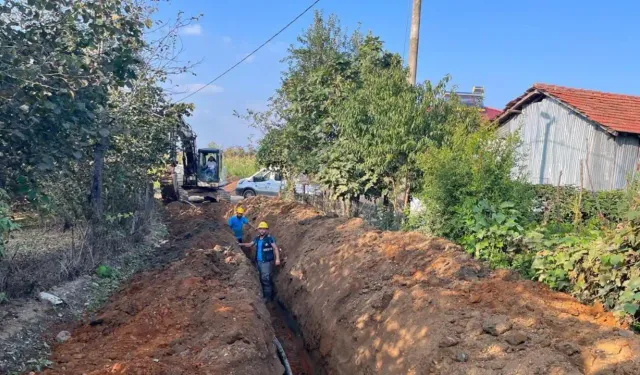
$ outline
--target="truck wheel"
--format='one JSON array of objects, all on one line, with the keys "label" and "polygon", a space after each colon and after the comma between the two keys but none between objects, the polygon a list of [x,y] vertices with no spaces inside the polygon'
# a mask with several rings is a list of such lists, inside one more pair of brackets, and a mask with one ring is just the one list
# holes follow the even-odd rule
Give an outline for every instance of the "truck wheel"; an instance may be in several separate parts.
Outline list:
[{"label": "truck wheel", "polygon": [[252,189],[248,189],[244,191],[243,196],[245,198],[255,197],[256,195],[255,191],[251,190]]}]

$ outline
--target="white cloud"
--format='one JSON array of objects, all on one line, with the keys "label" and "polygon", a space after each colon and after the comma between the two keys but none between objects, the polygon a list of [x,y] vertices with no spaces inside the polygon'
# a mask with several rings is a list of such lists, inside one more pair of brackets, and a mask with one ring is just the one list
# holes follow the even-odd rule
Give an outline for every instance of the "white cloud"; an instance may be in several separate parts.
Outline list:
[{"label": "white cloud", "polygon": [[207,85],[200,83],[196,83],[192,84],[178,85],[178,91],[179,91],[185,94],[190,94],[198,91],[199,94],[209,94],[211,95],[220,93],[224,91],[223,87],[215,85]]},{"label": "white cloud", "polygon": [[223,36],[222,39],[223,43],[226,44],[231,44],[232,42],[232,38],[228,36]]},{"label": "white cloud", "polygon": [[[255,61],[255,55],[251,55],[247,57],[247,58],[244,62],[249,64]],[[245,57],[247,56],[246,54]]]},{"label": "white cloud", "polygon": [[200,24],[192,24],[194,25],[189,25],[183,28],[182,30],[182,34],[185,35],[201,35],[202,33],[202,28]]}]

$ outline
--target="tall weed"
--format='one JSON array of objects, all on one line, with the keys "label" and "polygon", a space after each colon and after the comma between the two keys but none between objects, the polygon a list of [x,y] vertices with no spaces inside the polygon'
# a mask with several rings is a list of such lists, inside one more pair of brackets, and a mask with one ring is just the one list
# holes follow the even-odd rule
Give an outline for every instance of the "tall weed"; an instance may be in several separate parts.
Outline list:
[{"label": "tall weed", "polygon": [[231,156],[225,156],[223,163],[226,169],[228,177],[239,178],[244,178],[248,177],[252,175],[258,171],[258,166],[255,155],[235,155]]}]

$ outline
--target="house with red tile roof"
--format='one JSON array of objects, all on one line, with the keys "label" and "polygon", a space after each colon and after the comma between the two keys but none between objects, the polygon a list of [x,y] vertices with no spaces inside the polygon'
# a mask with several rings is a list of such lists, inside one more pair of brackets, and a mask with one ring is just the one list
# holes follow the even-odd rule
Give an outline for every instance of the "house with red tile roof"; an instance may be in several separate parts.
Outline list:
[{"label": "house with red tile roof", "polygon": [[630,178],[635,177],[640,159],[640,97],[542,84],[535,84],[521,95],[508,103],[503,111],[495,117],[500,135],[518,132],[522,140],[521,148],[524,166],[530,182],[539,184],[568,185],[580,186],[593,191],[624,189]]}]

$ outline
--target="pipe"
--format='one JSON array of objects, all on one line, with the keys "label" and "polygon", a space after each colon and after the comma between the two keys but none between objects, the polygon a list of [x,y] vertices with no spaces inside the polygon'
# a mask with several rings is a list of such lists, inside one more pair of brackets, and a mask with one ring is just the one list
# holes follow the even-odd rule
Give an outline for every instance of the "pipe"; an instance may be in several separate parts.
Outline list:
[{"label": "pipe", "polygon": [[293,375],[288,361],[284,350],[280,343],[276,337],[274,337],[273,342],[275,345],[277,349],[280,359],[282,363],[285,368],[285,375]]}]

